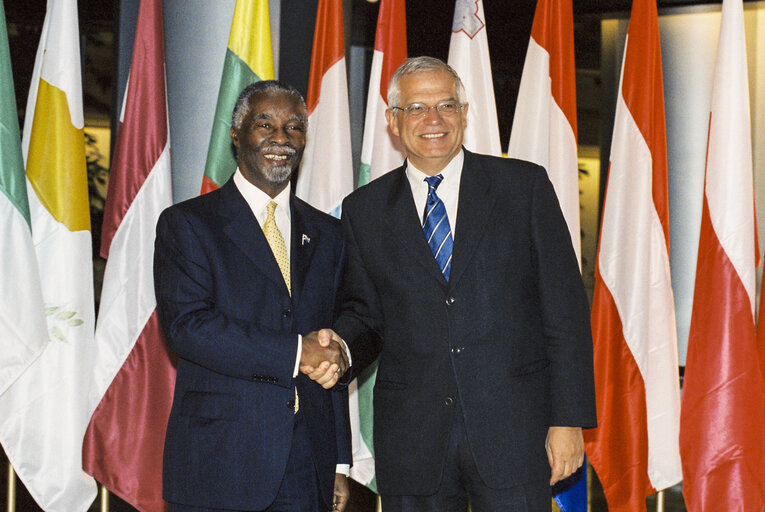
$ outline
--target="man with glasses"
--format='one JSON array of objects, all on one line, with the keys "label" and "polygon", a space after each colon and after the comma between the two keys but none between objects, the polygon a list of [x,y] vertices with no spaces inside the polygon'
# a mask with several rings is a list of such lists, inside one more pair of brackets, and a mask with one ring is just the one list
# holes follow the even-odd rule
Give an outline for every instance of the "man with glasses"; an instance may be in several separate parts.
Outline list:
[{"label": "man with glasses", "polygon": [[[341,313],[333,328],[351,350],[352,366],[343,383],[380,357],[374,393],[374,439],[376,474],[384,511],[465,511],[469,502],[473,512],[551,510],[550,485],[572,474],[584,461],[581,428],[595,426],[591,336],[587,301],[567,227],[545,169],[528,162],[473,154],[462,147],[468,105],[462,83],[453,69],[438,59],[423,57],[409,59],[396,71],[389,86],[387,119],[392,133],[402,141],[407,157],[405,164],[350,195],[344,202],[342,221],[348,256]],[[317,368],[305,366],[301,369],[325,387],[332,387],[341,375],[325,362]],[[319,336],[337,336],[327,328]]]}]

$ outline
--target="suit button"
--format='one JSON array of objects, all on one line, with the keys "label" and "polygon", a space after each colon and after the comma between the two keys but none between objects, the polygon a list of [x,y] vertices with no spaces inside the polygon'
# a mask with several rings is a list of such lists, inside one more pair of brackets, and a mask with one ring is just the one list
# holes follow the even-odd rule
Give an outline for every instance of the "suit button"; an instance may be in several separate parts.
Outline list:
[{"label": "suit button", "polygon": [[447,306],[451,306],[455,302],[455,298],[453,297],[448,297],[445,302]]},{"label": "suit button", "polygon": [[292,309],[285,309],[282,314],[283,314],[283,317],[286,318],[290,317],[292,313],[291,310]]},{"label": "suit button", "polygon": [[448,407],[453,405],[454,401],[452,397],[449,397],[447,396],[444,401],[444,404]]},{"label": "suit button", "polygon": [[295,403],[294,400],[290,400],[286,402],[287,407],[291,410],[294,410]]}]

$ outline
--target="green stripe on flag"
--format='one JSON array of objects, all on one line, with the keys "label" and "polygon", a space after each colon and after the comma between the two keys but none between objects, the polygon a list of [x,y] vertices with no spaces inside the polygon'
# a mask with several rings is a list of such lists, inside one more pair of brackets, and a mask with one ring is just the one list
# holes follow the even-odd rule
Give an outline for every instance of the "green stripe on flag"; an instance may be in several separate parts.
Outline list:
[{"label": "green stripe on flag", "polygon": [[14,88],[13,79],[3,1],[0,0],[0,156],[0,191],[7,196],[11,203],[25,219],[27,223],[31,228],[29,205],[27,196],[25,172],[21,148],[21,142]]},{"label": "green stripe on flag", "polygon": [[[376,378],[379,360],[378,359],[364,370],[358,377],[358,388],[359,419],[359,427],[362,440],[374,457],[373,434],[373,390]],[[366,486],[371,490],[377,494],[376,475]],[[367,172],[367,182],[369,175]]]},{"label": "green stripe on flag", "polygon": [[227,48],[223,69],[223,76],[218,97],[204,174],[220,187],[233,175],[237,166],[230,134],[232,113],[237,99],[242,90],[248,85],[261,80],[249,67],[246,63]]},{"label": "green stripe on flag", "polygon": [[362,162],[360,166],[358,182],[358,188],[369,183],[371,175],[371,165]]}]

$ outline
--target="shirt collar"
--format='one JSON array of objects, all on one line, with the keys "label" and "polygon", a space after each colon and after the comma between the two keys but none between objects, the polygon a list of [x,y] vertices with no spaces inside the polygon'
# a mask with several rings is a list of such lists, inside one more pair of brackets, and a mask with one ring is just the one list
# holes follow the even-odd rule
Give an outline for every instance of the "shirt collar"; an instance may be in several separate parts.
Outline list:
[{"label": "shirt collar", "polygon": [[[439,173],[443,176],[443,182],[451,181],[457,179],[460,177],[464,161],[464,150],[460,150]],[[406,166],[406,170],[407,176],[410,182],[420,184],[429,176],[417,168],[407,159]]]},{"label": "shirt collar", "polygon": [[285,188],[274,198],[272,198],[245,178],[237,166],[233,181],[253,212],[257,216],[258,212],[262,212],[266,210],[268,204],[272,201],[276,202],[280,208],[284,210],[288,218],[290,218],[289,198],[291,191],[291,185],[290,181]]}]

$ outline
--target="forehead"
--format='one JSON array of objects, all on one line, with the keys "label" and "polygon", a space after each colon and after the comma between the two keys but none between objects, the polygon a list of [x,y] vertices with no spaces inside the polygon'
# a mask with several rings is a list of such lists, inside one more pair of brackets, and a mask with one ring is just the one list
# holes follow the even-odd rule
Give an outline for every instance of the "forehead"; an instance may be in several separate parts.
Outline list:
[{"label": "forehead", "polygon": [[285,91],[266,91],[255,93],[249,99],[250,109],[249,116],[254,117],[264,115],[272,117],[280,116],[305,118],[305,112],[300,101],[292,95],[286,92]]},{"label": "forehead", "polygon": [[456,84],[454,79],[451,74],[444,70],[436,71],[422,71],[403,76],[399,81],[399,87],[401,94],[401,100],[404,105],[414,102],[420,102],[439,101],[447,99],[456,99]]}]

